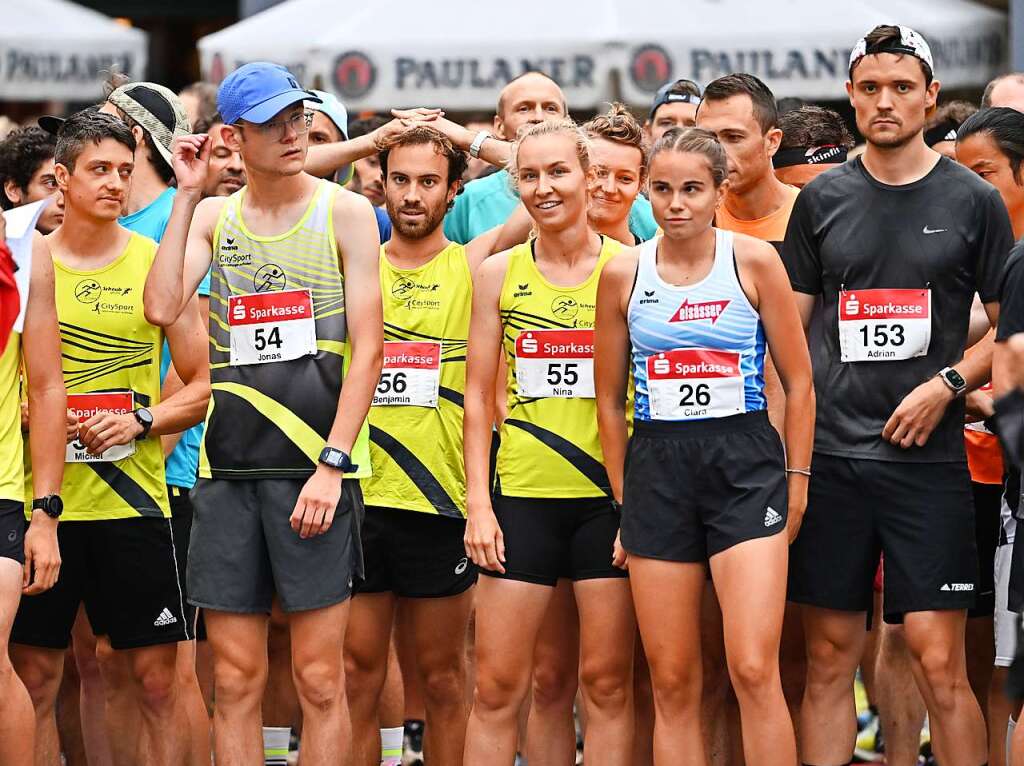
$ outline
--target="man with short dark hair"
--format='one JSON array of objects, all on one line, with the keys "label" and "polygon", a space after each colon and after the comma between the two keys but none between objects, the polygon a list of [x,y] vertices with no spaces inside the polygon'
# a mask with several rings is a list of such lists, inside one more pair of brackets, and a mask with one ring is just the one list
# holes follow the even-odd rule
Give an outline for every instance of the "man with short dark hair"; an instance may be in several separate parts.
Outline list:
[{"label": "man with short dark hair", "polygon": [[783,134],[779,149],[771,159],[776,177],[785,184],[801,188],[818,175],[846,161],[848,151],[854,147],[854,141],[842,117],[833,110],[811,105],[798,107],[780,116],[779,127]]},{"label": "man with short dark hair", "polygon": [[205,197],[227,197],[241,189],[245,184],[245,170],[239,153],[225,143],[223,132],[223,119],[218,112],[207,118],[201,118],[194,128],[196,134],[208,134],[210,138],[210,164],[204,193]]},{"label": "man with short dark hair", "polygon": [[696,125],[696,114],[702,98],[701,87],[687,78],[664,84],[655,94],[648,118],[643,125],[651,146],[668,131],[674,128],[692,127]]},{"label": "man with short dark hair", "polygon": [[57,192],[53,161],[56,139],[50,134],[38,127],[30,126],[13,131],[0,142],[0,208],[5,210],[38,201],[48,197],[54,197],[54,203],[48,205],[37,220],[36,229],[43,234],[48,234],[63,221],[63,198]]},{"label": "man with short dark hair", "polygon": [[929,711],[933,750],[943,763],[974,766],[987,763],[985,724],[967,678],[964,639],[967,609],[974,605],[978,578],[972,493],[963,444],[964,394],[984,384],[991,376],[991,344],[964,359],[973,296],[978,293],[991,323],[997,319],[1003,267],[1014,238],[1000,193],[967,169],[931,150],[922,139],[927,112],[934,107],[940,86],[934,78],[931,51],[922,36],[908,27],[878,26],[856,44],[851,54],[847,90],[867,147],[863,156],[817,177],[800,192],[782,253],[806,325],[821,300],[823,342],[812,345],[818,413],[812,465],[789,467],[809,473],[808,508],[790,554],[789,599],[801,605],[807,640],[807,684],[801,714],[801,753],[805,764],[849,763],[855,734],[852,680],[863,652],[865,619],[880,551],[884,555],[883,619],[902,624],[916,680]]},{"label": "man with short dark hair", "polygon": [[36,703],[37,763],[54,766],[60,761],[53,710],[72,626],[83,601],[102,656],[117,655],[122,661],[100,664],[101,672],[124,671],[129,678],[104,676],[109,689],[124,693],[140,712],[137,731],[120,731],[125,721],[115,716],[106,721],[112,742],[127,739],[135,745],[125,757],[136,763],[184,764],[190,738],[175,676],[176,642],[191,639],[193,611],[184,603],[184,581],[175,554],[160,435],[179,431],[201,420],[210,391],[197,301],[193,297],[166,331],[172,357],[185,385],[173,395],[161,400],[159,362],[165,332],[144,320],[141,290],[155,253],[156,243],[117,224],[131,183],[136,142],[132,131],[115,117],[87,109],[66,120],[57,137],[55,175],[66,202],[64,223],[46,238],[45,256],[52,257],[68,405],[80,418],[77,440],[68,446],[62,491],[65,508],[58,534],[64,564],[55,588],[21,604],[12,634],[12,660]]}]

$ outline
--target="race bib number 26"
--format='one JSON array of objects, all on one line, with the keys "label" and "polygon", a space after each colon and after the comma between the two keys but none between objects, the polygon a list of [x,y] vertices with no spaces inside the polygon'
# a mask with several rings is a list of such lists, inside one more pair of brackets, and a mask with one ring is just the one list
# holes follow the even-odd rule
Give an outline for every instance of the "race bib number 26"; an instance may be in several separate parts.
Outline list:
[{"label": "race bib number 26", "polygon": [[562,330],[532,330],[521,332],[516,340],[516,378],[519,396],[533,398],[594,398],[593,354],[594,334],[593,329],[566,329]]},{"label": "race bib number 26", "polygon": [[745,412],[744,383],[738,352],[706,349],[676,349],[671,351],[648,356],[646,366],[651,418],[655,420],[684,420],[726,417]]},{"label": "race bib number 26", "polygon": [[[130,392],[111,392],[67,394],[67,406],[77,416],[80,423],[86,421],[93,416],[105,412],[111,412],[119,414],[126,414],[134,411],[134,394]],[[90,454],[79,440],[75,439],[66,446],[65,462],[72,463],[97,462],[112,462],[122,460],[134,454],[136,449],[135,441],[125,445],[114,445],[99,455]]]},{"label": "race bib number 26", "polygon": [[841,358],[841,362],[870,362],[903,360],[927,355],[929,349],[931,330],[931,297],[929,289],[870,289],[839,292],[838,324]]},{"label": "race bib number 26", "polygon": [[308,289],[231,296],[229,300],[228,317],[230,332],[230,362],[231,366],[262,364],[292,360],[317,353],[315,322],[311,294]]}]

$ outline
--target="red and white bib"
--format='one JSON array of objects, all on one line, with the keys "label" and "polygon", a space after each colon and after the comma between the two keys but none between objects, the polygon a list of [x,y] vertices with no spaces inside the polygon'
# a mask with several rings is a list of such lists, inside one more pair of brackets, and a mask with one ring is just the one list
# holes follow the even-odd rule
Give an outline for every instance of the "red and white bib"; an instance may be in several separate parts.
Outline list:
[{"label": "red and white bib", "polygon": [[927,355],[929,348],[932,324],[931,319],[931,294],[929,289],[866,289],[839,292],[838,330],[842,362],[868,362],[904,360]]},{"label": "red and white bib", "polygon": [[[75,413],[80,423],[84,422],[96,414],[107,412],[126,414],[134,412],[134,393],[130,392],[71,393],[67,394],[67,407]],[[112,462],[122,460],[133,455],[136,450],[136,444],[134,440],[128,444],[112,446],[99,455],[94,455],[86,451],[85,446],[76,438],[66,446],[65,462],[70,463],[101,462]]]},{"label": "red and white bib", "polygon": [[555,330],[532,330],[521,332],[517,338],[515,346],[516,354],[515,364],[518,393],[519,397],[540,398],[594,398],[593,353],[595,332],[591,329],[559,329]]},{"label": "red and white bib", "polygon": [[385,342],[383,350],[384,357],[381,375],[372,402],[372,406],[407,405],[429,407],[437,407],[440,376],[441,344],[437,342]]},{"label": "red and white bib", "polygon": [[228,317],[230,332],[230,366],[261,364],[292,360],[317,353],[315,320],[310,289],[300,289],[230,296],[229,300]]},{"label": "red and white bib", "polygon": [[740,366],[740,354],[736,352],[706,349],[677,349],[649,356],[646,361],[647,381],[651,420],[673,420],[671,421],[725,417],[745,412],[743,375]]}]

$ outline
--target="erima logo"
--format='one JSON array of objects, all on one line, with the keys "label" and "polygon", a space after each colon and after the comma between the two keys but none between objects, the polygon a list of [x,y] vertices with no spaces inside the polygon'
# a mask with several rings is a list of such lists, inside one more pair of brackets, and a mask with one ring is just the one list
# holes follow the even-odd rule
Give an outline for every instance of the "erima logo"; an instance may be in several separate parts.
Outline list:
[{"label": "erima logo", "polygon": [[941,591],[951,592],[964,591],[969,592],[974,590],[974,583],[947,583],[940,587]]},{"label": "erima logo", "polygon": [[769,527],[782,521],[782,516],[770,506],[768,506],[766,512],[764,519],[764,526]]},{"label": "erima logo", "polygon": [[468,566],[468,559],[464,556],[457,565],[454,570],[455,574],[459,575],[463,574],[466,570]]},{"label": "erima logo", "polygon": [[513,293],[513,298],[523,297],[527,296],[532,295],[532,291],[528,283],[526,284],[517,284],[517,291]]},{"label": "erima logo", "polygon": [[668,321],[673,322],[678,322],[710,320],[713,325],[725,310],[732,300],[722,300],[697,303],[689,303],[689,299],[685,299],[680,307]]},{"label": "erima logo", "polygon": [[947,232],[949,229],[930,229],[926,224],[923,228],[922,233],[925,235],[929,235],[931,234]]},{"label": "erima logo", "polygon": [[652,290],[650,291],[644,290],[644,297],[639,300],[639,305],[655,304],[660,302],[658,297],[655,297],[656,291]]},{"label": "erima logo", "polygon": [[164,608],[153,624],[156,627],[162,627],[177,623],[177,618],[172,614],[168,608]]}]

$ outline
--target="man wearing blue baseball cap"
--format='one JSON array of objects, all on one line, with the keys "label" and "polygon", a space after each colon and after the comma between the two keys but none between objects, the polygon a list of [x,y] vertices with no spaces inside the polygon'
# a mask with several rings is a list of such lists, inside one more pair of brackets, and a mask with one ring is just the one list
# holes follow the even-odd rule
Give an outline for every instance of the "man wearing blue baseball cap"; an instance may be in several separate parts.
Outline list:
[{"label": "man wearing blue baseball cap", "polygon": [[267,677],[267,623],[274,594],[289,617],[294,675],[304,721],[300,760],[307,766],[335,763],[349,737],[341,654],[353,581],[363,576],[360,537],[362,499],[357,478],[368,474],[369,456],[365,420],[382,365],[382,325],[377,226],[368,201],[304,170],[312,116],[304,104],[323,102],[279,65],[257,61],[240,68],[224,79],[217,97],[227,146],[241,153],[248,185],[230,197],[201,200],[208,168],[209,138],[203,135],[181,137],[172,148],[179,189],[172,215],[145,288],[146,317],[158,325],[173,321],[208,269],[213,269],[210,333],[212,394],[201,455],[188,569],[189,601],[204,608],[215,667],[215,752],[217,763],[251,764],[262,762],[260,705]]}]

